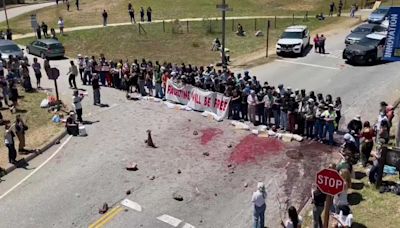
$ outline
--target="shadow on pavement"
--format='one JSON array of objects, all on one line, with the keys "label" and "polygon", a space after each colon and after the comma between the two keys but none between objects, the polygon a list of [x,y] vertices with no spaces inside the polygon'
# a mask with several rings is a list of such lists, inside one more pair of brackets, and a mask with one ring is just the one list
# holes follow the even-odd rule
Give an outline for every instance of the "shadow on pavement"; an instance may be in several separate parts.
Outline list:
[{"label": "shadow on pavement", "polygon": [[363,172],[356,171],[355,174],[355,179],[360,180],[364,178],[365,176],[366,178],[366,174]]},{"label": "shadow on pavement", "polygon": [[364,200],[361,194],[356,192],[352,192],[354,193],[350,193],[348,196],[348,200],[349,204],[353,206],[353,205],[357,205],[361,203],[360,202]]},{"label": "shadow on pavement", "polygon": [[352,189],[357,190],[362,190],[364,187],[364,183],[352,183],[351,186]]},{"label": "shadow on pavement", "polygon": [[357,222],[353,222],[351,227],[354,228],[366,228],[368,227],[362,224]]}]

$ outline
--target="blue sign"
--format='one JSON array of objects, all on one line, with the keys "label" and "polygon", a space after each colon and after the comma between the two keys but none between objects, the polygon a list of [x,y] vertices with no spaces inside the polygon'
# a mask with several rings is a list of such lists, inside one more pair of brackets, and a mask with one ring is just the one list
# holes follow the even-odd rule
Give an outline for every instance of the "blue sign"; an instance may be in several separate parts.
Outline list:
[{"label": "blue sign", "polygon": [[385,46],[383,59],[387,61],[400,61],[400,11],[400,7],[391,7],[388,14],[388,19],[389,23],[386,41],[386,45]]}]

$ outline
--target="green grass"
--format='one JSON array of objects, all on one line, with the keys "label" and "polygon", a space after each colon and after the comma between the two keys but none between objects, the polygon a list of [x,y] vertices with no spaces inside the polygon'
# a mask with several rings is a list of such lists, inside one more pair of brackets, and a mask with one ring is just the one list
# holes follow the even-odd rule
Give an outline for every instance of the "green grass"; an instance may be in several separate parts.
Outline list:
[{"label": "green grass", "polygon": [[[51,122],[52,114],[46,111],[48,109],[43,109],[39,107],[42,100],[46,98],[46,94],[37,92],[35,93],[25,93],[22,88],[19,88],[20,96],[24,97],[18,101],[19,105],[18,109],[21,110],[19,113],[13,114],[7,109],[1,111],[3,115],[3,119],[14,123],[16,114],[20,114],[25,122],[29,128],[26,134],[26,141],[27,149],[34,149],[46,143],[53,136],[59,132],[63,129],[63,125],[58,125]],[[4,167],[8,162],[8,153],[6,148],[3,143],[0,146],[0,167]],[[0,137],[1,142],[3,142],[4,132],[4,128],[2,125]],[[17,148],[18,144],[18,140],[19,139],[15,138]],[[18,159],[22,158],[18,154]]]},{"label": "green grass", "polygon": [[[102,23],[101,14],[104,8],[108,11],[109,17],[109,23],[128,22],[129,18],[127,10],[127,6],[129,2],[133,3],[137,18],[139,14],[139,6],[145,6],[143,7],[151,6],[153,10],[153,19],[176,19],[197,17],[198,18],[204,18],[220,16],[220,12],[216,9],[216,5],[220,3],[220,0],[141,0],[135,1],[127,0],[86,0],[81,2],[81,10],[77,11],[74,6],[74,0],[71,4],[71,11],[67,11],[65,5],[54,6],[28,13],[17,17],[10,20],[10,25],[15,33],[23,33],[32,32],[30,20],[30,15],[35,12],[39,22],[44,21],[49,25],[49,29],[52,27],[57,28],[57,22],[59,15],[65,19],[65,26],[70,27],[88,25],[96,25]],[[328,12],[330,0],[299,0],[297,1],[289,0],[226,0],[233,11],[227,13],[228,16],[246,16],[277,15],[303,15],[308,11],[310,15],[315,15],[315,13]],[[0,29],[6,29],[6,24],[0,22]],[[350,1],[346,1],[346,5],[350,5]],[[355,0],[356,3],[362,0]]]},{"label": "green grass", "polygon": [[[353,187],[355,184],[362,188],[357,188],[360,190],[353,189],[349,191],[349,200],[350,204],[356,204],[351,206],[354,218],[354,222],[353,227],[356,228],[369,227],[373,228],[377,227],[394,228],[399,227],[400,221],[399,212],[400,214],[400,197],[392,193],[388,193],[380,194],[374,185],[369,186],[368,181],[368,176],[358,180],[352,179]],[[304,223],[305,227],[312,227],[312,216],[308,212]],[[386,176],[383,181],[399,181],[398,176]],[[360,166],[354,169],[360,173],[364,173],[364,171]]]},{"label": "green grass", "polygon": [[[181,22],[182,33],[172,33],[173,24],[165,23],[165,32],[163,32],[163,24],[151,24],[143,25],[147,33],[138,34],[138,25],[111,27],[97,29],[69,32],[67,36],[60,37],[61,42],[65,45],[66,49],[67,55],[73,57],[79,53],[83,55],[98,55],[103,52],[109,59],[129,59],[129,60],[145,58],[162,61],[169,61],[178,63],[183,62],[194,64],[208,64],[216,62],[220,58],[219,52],[214,52],[210,51],[212,42],[215,37],[221,38],[221,21],[189,22],[189,32],[187,32],[186,22]],[[255,37],[255,24],[254,20],[227,21],[227,47],[231,51],[230,55],[233,58],[246,54],[254,52],[265,47],[266,41],[265,37]],[[273,47],[282,29],[292,24],[292,19],[277,19],[277,27],[275,30],[272,19],[272,27],[270,33],[270,47]],[[345,19],[329,18],[323,22],[310,18],[307,22],[300,19],[295,20],[295,24],[306,24],[312,30],[322,26],[334,23]],[[241,23],[248,35],[244,37],[237,36],[232,30],[232,24],[235,31],[237,23]],[[257,22],[257,30],[266,30],[266,20],[259,19]],[[34,38],[18,40],[18,42],[25,45],[32,41]]]}]

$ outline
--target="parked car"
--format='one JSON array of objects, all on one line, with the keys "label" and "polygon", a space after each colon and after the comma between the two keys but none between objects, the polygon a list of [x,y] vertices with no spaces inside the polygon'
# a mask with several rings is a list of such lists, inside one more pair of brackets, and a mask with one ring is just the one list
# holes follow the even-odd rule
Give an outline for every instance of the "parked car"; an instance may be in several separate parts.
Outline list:
[{"label": "parked car", "polygon": [[368,22],[371,23],[380,24],[384,21],[388,14],[390,7],[380,7],[371,13],[368,18]]},{"label": "parked car", "polygon": [[351,33],[346,37],[345,42],[345,44],[353,44],[357,42],[366,36],[366,35],[377,32],[383,32],[387,30],[387,29],[377,24],[363,24],[351,31]]},{"label": "parked car", "polygon": [[0,40],[0,52],[2,56],[2,58],[7,59],[8,59],[10,55],[11,55],[20,59],[21,59],[24,57],[23,50],[19,48],[19,47],[14,41],[10,40]]},{"label": "parked car", "polygon": [[287,53],[288,54],[296,54],[301,56],[303,55],[305,50],[310,44],[310,33],[307,26],[299,25],[295,26],[291,26],[285,29],[281,36],[276,45],[276,52],[279,56]]},{"label": "parked car", "polygon": [[343,52],[343,59],[347,60],[347,62],[357,64],[366,64],[370,65],[379,61],[383,60],[384,51],[384,47],[386,40],[386,34],[378,33],[374,33],[368,35],[355,44],[351,44],[346,47]]},{"label": "parked car", "polygon": [[61,42],[55,39],[41,39],[34,41],[26,47],[28,54],[31,54],[39,56],[44,59],[45,58],[47,58],[64,57],[65,53],[65,49]]}]

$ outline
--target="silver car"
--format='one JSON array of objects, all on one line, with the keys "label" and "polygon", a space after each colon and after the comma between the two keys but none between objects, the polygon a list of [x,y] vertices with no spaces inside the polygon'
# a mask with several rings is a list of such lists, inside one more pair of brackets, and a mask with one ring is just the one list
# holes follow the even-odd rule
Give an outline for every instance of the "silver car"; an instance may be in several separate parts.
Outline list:
[{"label": "silver car", "polygon": [[384,21],[388,14],[390,7],[381,7],[372,12],[368,18],[368,21],[369,23],[380,24]]},{"label": "silver car", "polygon": [[19,48],[17,44],[14,41],[10,40],[0,40],[0,53],[2,58],[7,59],[8,59],[10,55],[11,55],[20,59],[21,59],[24,57],[23,50]]}]

